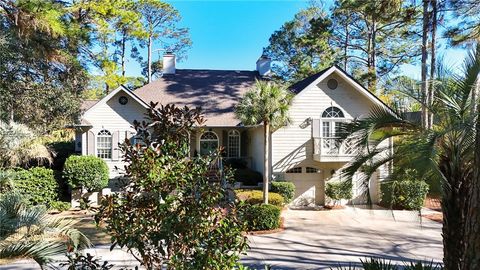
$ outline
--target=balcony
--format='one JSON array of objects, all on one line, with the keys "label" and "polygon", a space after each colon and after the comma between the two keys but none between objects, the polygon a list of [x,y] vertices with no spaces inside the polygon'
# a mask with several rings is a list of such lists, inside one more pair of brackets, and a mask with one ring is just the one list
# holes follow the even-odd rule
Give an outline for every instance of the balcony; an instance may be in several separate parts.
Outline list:
[{"label": "balcony", "polygon": [[337,138],[327,137],[313,137],[313,159],[320,162],[347,162],[351,160],[356,154],[356,148],[355,150],[351,141],[347,139],[342,142]]}]

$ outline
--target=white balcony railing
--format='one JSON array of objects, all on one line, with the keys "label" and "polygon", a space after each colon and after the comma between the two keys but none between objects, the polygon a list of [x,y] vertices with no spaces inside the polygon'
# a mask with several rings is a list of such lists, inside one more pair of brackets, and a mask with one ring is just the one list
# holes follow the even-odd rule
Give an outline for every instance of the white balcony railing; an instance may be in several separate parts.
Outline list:
[{"label": "white balcony railing", "polygon": [[356,154],[356,150],[351,140],[347,139],[342,141],[338,138],[326,137],[317,137],[313,139],[314,145],[314,149],[313,153],[316,160],[321,161],[329,161],[327,160],[336,161],[346,161],[351,159]]}]

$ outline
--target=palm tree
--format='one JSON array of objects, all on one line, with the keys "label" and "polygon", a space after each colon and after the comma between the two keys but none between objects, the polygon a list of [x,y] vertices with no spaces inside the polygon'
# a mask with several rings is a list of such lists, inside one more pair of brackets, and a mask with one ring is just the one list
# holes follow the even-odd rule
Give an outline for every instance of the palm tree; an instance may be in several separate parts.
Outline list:
[{"label": "palm tree", "polygon": [[0,167],[4,167],[27,166],[30,161],[35,161],[40,164],[45,163],[49,164],[53,162],[52,152],[42,143],[39,137],[37,137],[35,133],[25,125],[12,122],[8,123],[2,122],[0,120]]},{"label": "palm tree", "polygon": [[[359,150],[359,155],[343,170],[343,174],[350,182],[354,174],[362,175],[365,185],[368,185],[368,180],[379,167],[394,161],[395,167],[403,169],[415,169],[422,175],[439,182],[442,186],[443,236],[445,269],[449,270],[458,269],[467,270],[480,269],[480,218],[480,188],[479,173],[474,178],[475,162],[480,162],[480,157],[475,160],[474,155],[480,151],[480,144],[475,151],[475,123],[477,119],[477,112],[471,108],[478,105],[478,100],[472,100],[472,93],[475,89],[477,78],[480,73],[480,45],[465,59],[464,74],[461,76],[446,72],[439,73],[435,83],[434,104],[428,108],[437,117],[433,129],[425,129],[420,123],[407,120],[385,108],[374,108],[368,117],[356,120],[344,126],[349,138],[354,140]],[[393,151],[379,143],[391,137],[395,142]]]},{"label": "palm tree", "polygon": [[52,256],[64,254],[65,252],[91,246],[90,242],[87,237],[77,230],[72,228],[75,223],[75,221],[58,218],[53,218],[48,215],[45,207],[39,206],[27,206],[23,197],[19,193],[11,192],[0,196],[0,259],[6,259],[29,258],[34,260],[42,267],[52,261]]},{"label": "palm tree", "polygon": [[270,150],[269,150],[271,130],[281,127],[289,122],[288,112],[293,96],[290,91],[286,88],[273,82],[257,80],[254,87],[245,93],[241,101],[236,105],[236,116],[246,125],[252,125],[263,124],[264,128],[264,165],[263,188],[263,202],[268,205],[268,184],[270,172],[269,163],[270,165]]}]

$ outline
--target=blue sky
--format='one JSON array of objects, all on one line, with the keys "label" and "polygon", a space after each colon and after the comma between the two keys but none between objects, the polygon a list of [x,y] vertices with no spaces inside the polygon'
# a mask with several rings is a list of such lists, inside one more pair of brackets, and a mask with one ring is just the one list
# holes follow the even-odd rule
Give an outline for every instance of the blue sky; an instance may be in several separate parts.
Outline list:
[{"label": "blue sky", "polygon": [[[254,70],[255,62],[262,53],[262,48],[268,45],[268,39],[273,32],[281,27],[283,23],[293,18],[294,14],[308,5],[308,1],[292,0],[245,0],[227,1],[215,0],[211,1],[189,0],[170,0],[169,2],[179,11],[183,18],[181,25],[189,28],[193,45],[187,53],[188,58],[176,64],[178,68],[211,69]],[[464,56],[464,51],[460,49],[444,49],[445,45],[441,45],[440,52],[449,66],[459,66]],[[419,79],[419,66],[407,65],[402,67],[403,73]],[[128,70],[130,74],[139,75],[139,66],[135,63],[130,63]],[[155,59],[161,55],[160,51],[154,54]],[[332,1],[325,1],[327,6]]]}]

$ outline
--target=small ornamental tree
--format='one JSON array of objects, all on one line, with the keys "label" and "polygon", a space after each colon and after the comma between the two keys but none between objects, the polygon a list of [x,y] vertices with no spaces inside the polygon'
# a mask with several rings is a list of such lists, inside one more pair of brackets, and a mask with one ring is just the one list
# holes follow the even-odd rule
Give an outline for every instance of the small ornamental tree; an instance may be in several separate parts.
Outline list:
[{"label": "small ornamental tree", "polygon": [[67,181],[71,188],[84,188],[90,191],[94,191],[102,189],[108,185],[109,177],[109,171],[108,167],[106,163],[103,159],[93,156],[77,156],[73,155],[75,156],[71,156],[66,160],[63,171],[63,178]]},{"label": "small ornamental tree", "polygon": [[157,103],[151,103],[146,115],[147,120],[141,123],[135,121],[134,126],[140,139],[134,146],[127,139],[121,146],[124,156],[126,176],[128,180],[126,187],[120,194],[112,194],[104,199],[96,219],[105,223],[107,230],[112,237],[112,246],[118,245],[125,248],[141,263],[148,269],[224,269],[238,268],[240,255],[247,249],[247,240],[243,233],[245,226],[238,217],[238,208],[230,201],[224,183],[230,181],[230,177],[225,177],[217,162],[216,155],[194,158],[189,158],[189,136],[195,127],[203,124],[204,120],[199,109],[179,108],[172,105],[156,107]]}]

